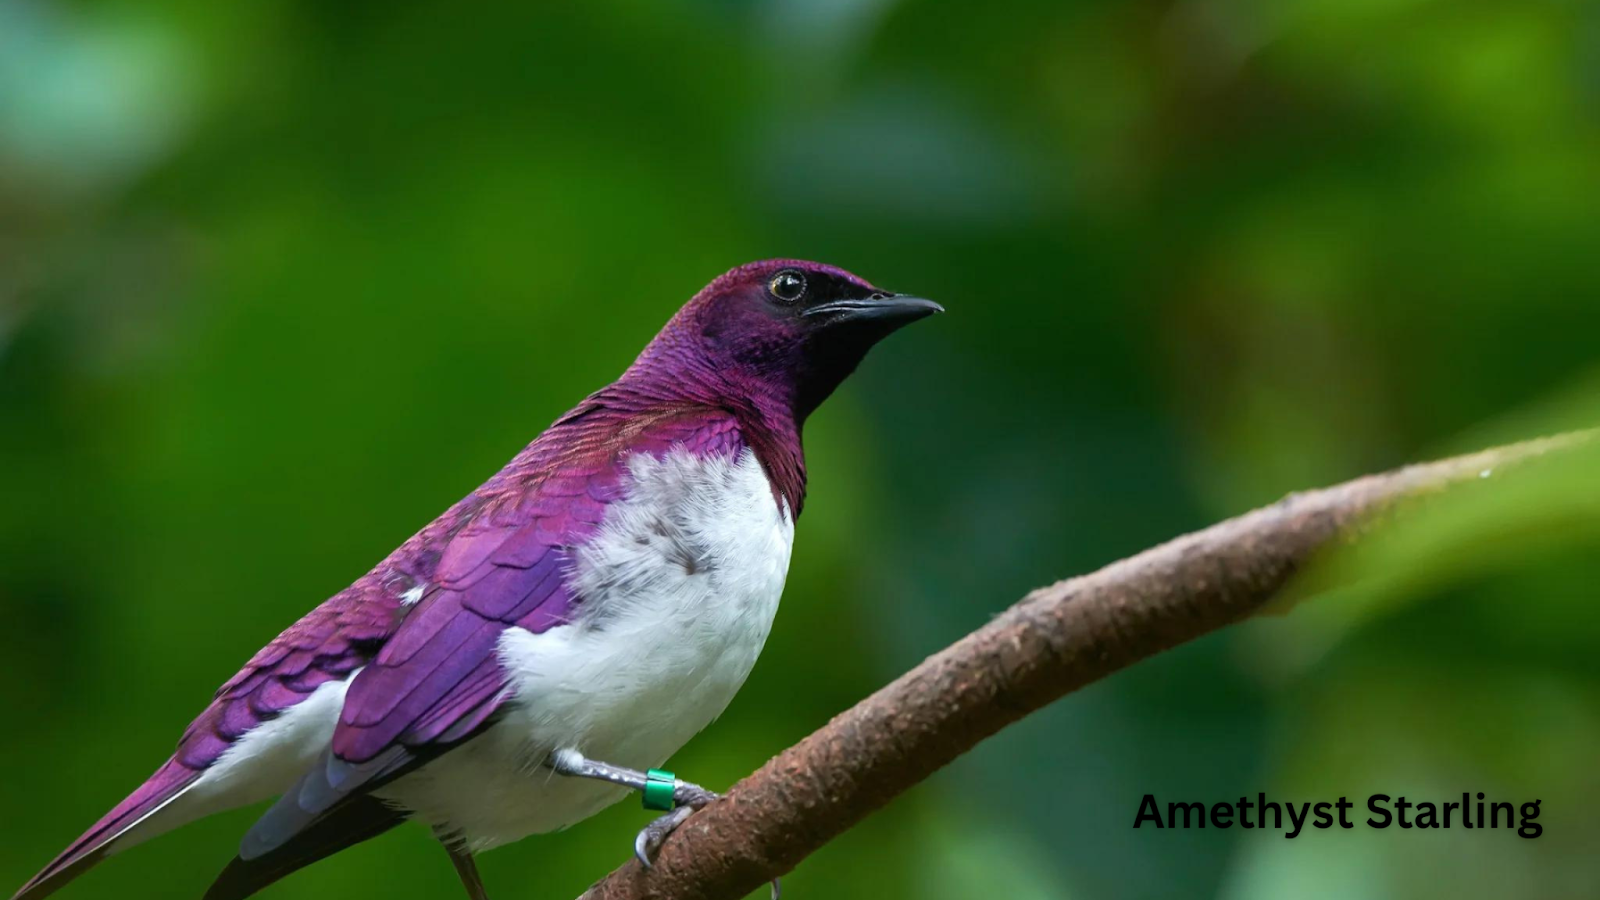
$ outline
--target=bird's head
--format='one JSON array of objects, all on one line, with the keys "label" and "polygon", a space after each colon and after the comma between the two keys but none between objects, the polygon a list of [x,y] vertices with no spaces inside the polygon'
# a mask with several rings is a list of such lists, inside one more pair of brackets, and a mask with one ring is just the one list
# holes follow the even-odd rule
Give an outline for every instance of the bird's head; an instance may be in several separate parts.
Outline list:
[{"label": "bird's head", "polygon": [[873,345],[902,326],[943,310],[933,301],[880,289],[844,270],[818,263],[783,259],[749,263],[721,275],[687,303],[640,359],[679,363],[687,369],[714,371],[716,383],[735,389],[783,397],[801,422],[854,370]]}]

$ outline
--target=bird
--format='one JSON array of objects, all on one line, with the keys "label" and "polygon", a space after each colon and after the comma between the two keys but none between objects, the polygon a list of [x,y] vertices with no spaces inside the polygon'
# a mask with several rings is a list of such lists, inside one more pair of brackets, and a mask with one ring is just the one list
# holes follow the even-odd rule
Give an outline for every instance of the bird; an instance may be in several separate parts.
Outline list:
[{"label": "bird", "polygon": [[488,900],[474,856],[496,846],[573,825],[638,790],[665,812],[638,833],[632,849],[647,867],[676,826],[719,795],[658,768],[725,710],[753,668],[774,621],[806,492],[802,426],[877,343],[902,326],[944,310],[928,299],[883,290],[838,267],[776,258],[742,265],[717,277],[685,303],[618,378],[566,412],[492,476],[349,586],[282,631],[219,688],[163,765],[15,893],[13,900],[45,898],[109,856],[207,815],[275,798],[204,895],[205,900],[240,900],[314,862],[415,819],[433,830],[471,900]]}]

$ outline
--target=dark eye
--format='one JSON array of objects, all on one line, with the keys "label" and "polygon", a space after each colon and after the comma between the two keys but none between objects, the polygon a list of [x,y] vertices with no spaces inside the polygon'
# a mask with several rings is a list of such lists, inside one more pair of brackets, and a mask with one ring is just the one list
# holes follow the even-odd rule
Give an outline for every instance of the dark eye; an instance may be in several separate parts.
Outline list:
[{"label": "dark eye", "polygon": [[786,304],[792,304],[799,300],[804,294],[806,290],[806,282],[804,276],[799,272],[791,269],[782,271],[773,276],[768,286],[769,291],[774,298]]}]

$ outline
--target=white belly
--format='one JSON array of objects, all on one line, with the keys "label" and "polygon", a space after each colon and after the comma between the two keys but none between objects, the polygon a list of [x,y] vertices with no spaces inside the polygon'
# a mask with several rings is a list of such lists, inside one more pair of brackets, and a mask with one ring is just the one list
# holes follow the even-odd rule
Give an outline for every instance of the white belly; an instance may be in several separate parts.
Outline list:
[{"label": "white belly", "polygon": [[793,530],[789,516],[779,509],[760,463],[748,449],[737,458],[702,458],[676,451],[661,461],[641,454],[629,461],[633,480],[625,498],[611,506],[596,537],[578,550],[572,580],[587,613],[579,622],[540,634],[512,628],[501,639],[499,653],[513,692],[508,715],[477,738],[380,792],[416,812],[418,817],[480,850],[575,823],[625,796],[625,790],[595,781],[558,776],[542,765],[553,750],[572,748],[593,759],[638,769],[657,767],[724,710],[752,669],[772,625],[788,568]]}]

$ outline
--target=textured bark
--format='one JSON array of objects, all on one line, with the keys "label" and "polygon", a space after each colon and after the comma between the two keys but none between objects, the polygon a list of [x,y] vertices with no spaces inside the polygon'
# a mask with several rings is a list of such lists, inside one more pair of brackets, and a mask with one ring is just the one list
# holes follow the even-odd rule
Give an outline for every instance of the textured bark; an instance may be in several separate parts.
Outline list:
[{"label": "textured bark", "polygon": [[1533,441],[1365,477],[1337,486],[1288,496],[1275,504],[1182,537],[1086,575],[1035,590],[991,622],[932,656],[736,784],[724,798],[692,816],[666,843],[651,871],[631,861],[591,887],[580,900],[638,900],[642,898],[738,898],[795,867],[804,857],[1000,729],[1073,690],[1181,643],[1260,612],[1320,550],[1356,537],[1399,502],[1422,496],[1595,436],[1588,432]]}]

